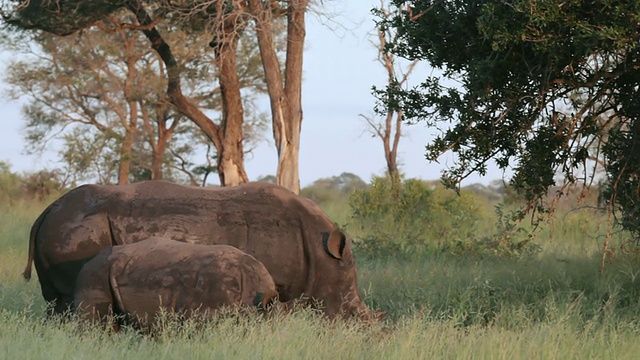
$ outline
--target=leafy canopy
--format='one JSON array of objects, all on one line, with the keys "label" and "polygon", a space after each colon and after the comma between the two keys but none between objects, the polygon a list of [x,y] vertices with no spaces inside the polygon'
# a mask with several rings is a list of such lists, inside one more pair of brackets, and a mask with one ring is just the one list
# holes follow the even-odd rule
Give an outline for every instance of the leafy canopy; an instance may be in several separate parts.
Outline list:
[{"label": "leafy canopy", "polygon": [[[408,121],[423,121],[441,130],[433,142],[427,145],[427,159],[435,160],[446,151],[455,152],[457,164],[443,173],[443,179],[451,187],[473,172],[485,175],[489,160],[495,161],[500,169],[513,169],[512,186],[522,190],[532,205],[541,199],[560,176],[566,184],[591,181],[600,165],[606,170],[611,198],[629,219],[638,205],[640,160],[637,144],[640,134],[638,92],[640,49],[640,2],[618,0],[568,1],[535,0],[391,0],[397,11],[395,17],[380,21],[380,25],[395,28],[400,37],[389,45],[391,51],[404,58],[427,60],[439,73],[424,80],[420,86],[407,91],[389,87],[383,99],[389,108],[403,110]],[[627,224],[627,229],[640,230],[640,226]]]}]

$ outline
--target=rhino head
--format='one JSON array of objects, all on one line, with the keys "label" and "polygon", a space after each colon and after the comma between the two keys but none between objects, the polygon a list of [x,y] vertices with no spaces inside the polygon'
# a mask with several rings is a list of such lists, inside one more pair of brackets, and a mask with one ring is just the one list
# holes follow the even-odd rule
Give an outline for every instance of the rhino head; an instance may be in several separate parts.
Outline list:
[{"label": "rhino head", "polygon": [[319,289],[318,298],[324,299],[325,312],[330,316],[357,317],[363,319],[381,319],[387,314],[384,312],[374,312],[369,309],[360,297],[358,292],[356,264],[351,249],[351,242],[347,240],[346,236],[341,230],[334,230],[330,232],[322,232],[322,239],[323,248],[328,258],[328,268],[319,275],[323,278],[322,284],[326,284]]}]

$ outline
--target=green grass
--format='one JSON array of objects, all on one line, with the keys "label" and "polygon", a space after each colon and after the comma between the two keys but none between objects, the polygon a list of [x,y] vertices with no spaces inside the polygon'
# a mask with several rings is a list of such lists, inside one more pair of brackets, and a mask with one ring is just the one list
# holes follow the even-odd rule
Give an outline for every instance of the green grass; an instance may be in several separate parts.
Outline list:
[{"label": "green grass", "polygon": [[98,327],[88,327],[75,321],[62,322],[44,319],[44,304],[36,281],[26,282],[20,277],[25,265],[30,225],[44,207],[25,204],[0,209],[0,359],[113,359],[134,358],[173,359],[177,358],[200,359],[224,358],[243,359],[306,358],[375,359],[609,359],[635,359],[640,351],[640,267],[636,257],[620,255],[600,272],[602,239],[595,220],[566,218],[558,221],[537,240],[543,251],[535,256],[518,259],[500,259],[488,256],[455,256],[445,253],[431,253],[408,260],[389,257],[382,259],[358,258],[359,284],[365,301],[372,307],[387,310],[390,316],[382,323],[329,322],[308,309],[267,319],[251,318],[226,318],[203,324],[170,322],[154,336],[145,336],[133,331],[113,333]]}]

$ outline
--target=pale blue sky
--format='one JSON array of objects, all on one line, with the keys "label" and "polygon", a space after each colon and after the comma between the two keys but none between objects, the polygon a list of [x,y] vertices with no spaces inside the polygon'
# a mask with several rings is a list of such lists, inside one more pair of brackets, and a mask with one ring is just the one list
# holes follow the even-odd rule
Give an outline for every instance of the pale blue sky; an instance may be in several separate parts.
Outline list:
[{"label": "pale blue sky", "polygon": [[[338,175],[343,172],[351,172],[368,181],[372,175],[384,173],[385,164],[380,140],[371,136],[366,124],[358,114],[373,115],[374,100],[370,90],[372,85],[383,85],[386,79],[384,70],[376,60],[377,51],[370,42],[374,25],[370,9],[380,2],[375,0],[360,0],[356,1],[330,1],[325,3],[329,13],[336,14],[329,19],[323,16],[309,15],[307,19],[307,39],[304,63],[303,104],[304,118],[302,126],[300,157],[300,177],[302,186],[308,185],[318,178]],[[4,101],[0,102],[3,110],[3,130],[0,134],[0,160],[10,162],[14,171],[29,171],[45,167],[52,168],[56,166],[48,157],[27,156],[23,154],[22,123],[19,104]],[[438,179],[441,168],[452,162],[450,156],[441,160],[441,164],[429,164],[424,157],[424,147],[433,132],[421,124],[403,127],[405,137],[400,140],[399,157],[401,169],[407,176],[425,179]],[[262,175],[275,174],[277,162],[276,151],[269,131],[266,135],[269,141],[260,145],[246,160],[246,167],[251,181]],[[484,180],[475,176],[462,183],[467,185],[476,182],[486,183],[502,176],[499,172],[493,171]],[[414,83],[430,71],[428,65],[422,64],[415,74]],[[264,101],[266,111],[268,102]]]}]

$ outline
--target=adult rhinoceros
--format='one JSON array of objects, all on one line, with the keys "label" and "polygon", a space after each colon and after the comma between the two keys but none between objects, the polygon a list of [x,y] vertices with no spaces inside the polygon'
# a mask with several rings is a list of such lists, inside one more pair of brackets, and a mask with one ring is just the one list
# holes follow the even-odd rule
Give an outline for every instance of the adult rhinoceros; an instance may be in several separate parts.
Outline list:
[{"label": "adult rhinoceros", "polygon": [[33,261],[37,271],[44,300],[53,303],[52,313],[63,313],[72,305],[77,275],[84,264],[104,249],[112,246],[137,242],[152,237],[162,237],[191,243],[232,245],[252,255],[265,265],[275,281],[280,300],[285,302],[303,297],[321,300],[326,315],[359,315],[368,317],[372,315],[358,295],[356,268],[350,242],[316,204],[279,186],[263,183],[251,183],[234,187],[208,188],[187,187],[163,181],[147,181],[133,184],[105,186],[95,185],[83,185],[67,193],[46,208],[33,225],[30,233],[29,260],[23,276],[29,280]]}]

